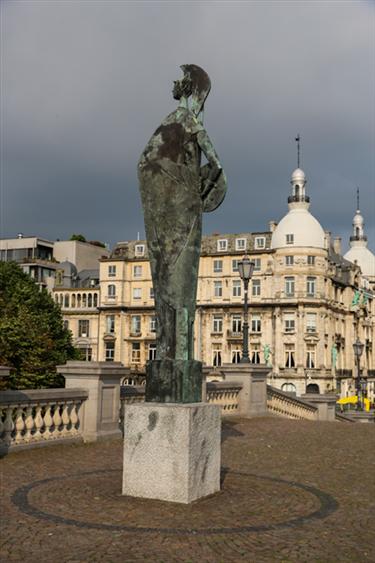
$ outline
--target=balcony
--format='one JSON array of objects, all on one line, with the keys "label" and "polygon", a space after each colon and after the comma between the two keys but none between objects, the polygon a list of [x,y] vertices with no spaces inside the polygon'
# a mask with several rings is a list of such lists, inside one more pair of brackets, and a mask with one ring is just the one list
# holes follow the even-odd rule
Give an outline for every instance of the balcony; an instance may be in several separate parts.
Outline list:
[{"label": "balcony", "polygon": [[288,203],[300,202],[304,202],[309,203],[310,201],[310,197],[306,195],[292,195],[288,197]]}]

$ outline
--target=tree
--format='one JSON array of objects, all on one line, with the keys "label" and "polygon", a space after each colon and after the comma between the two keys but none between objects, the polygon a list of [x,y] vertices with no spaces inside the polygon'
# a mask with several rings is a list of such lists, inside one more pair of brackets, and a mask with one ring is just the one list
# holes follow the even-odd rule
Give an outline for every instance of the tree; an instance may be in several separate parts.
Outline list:
[{"label": "tree", "polygon": [[86,242],[86,239],[84,235],[80,234],[72,234],[70,238],[70,241],[73,241]]},{"label": "tree", "polygon": [[0,364],[14,368],[8,381],[11,388],[21,389],[51,387],[64,387],[64,378],[56,373],[56,365],[65,363],[69,359],[76,359],[76,353],[71,340],[71,333],[64,327],[60,308],[45,289],[40,289],[28,275],[14,262],[0,262]]}]

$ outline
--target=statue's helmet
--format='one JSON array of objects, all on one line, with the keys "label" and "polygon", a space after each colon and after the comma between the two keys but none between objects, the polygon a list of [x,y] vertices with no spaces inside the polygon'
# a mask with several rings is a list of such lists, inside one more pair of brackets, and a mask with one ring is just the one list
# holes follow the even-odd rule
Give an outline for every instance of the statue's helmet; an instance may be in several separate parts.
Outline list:
[{"label": "statue's helmet", "polygon": [[187,64],[180,67],[184,71],[184,76],[190,80],[191,86],[193,104],[192,105],[192,110],[197,116],[203,108],[206,99],[210,91],[211,86],[211,82],[209,77],[207,73],[200,67],[196,65],[192,64]]}]

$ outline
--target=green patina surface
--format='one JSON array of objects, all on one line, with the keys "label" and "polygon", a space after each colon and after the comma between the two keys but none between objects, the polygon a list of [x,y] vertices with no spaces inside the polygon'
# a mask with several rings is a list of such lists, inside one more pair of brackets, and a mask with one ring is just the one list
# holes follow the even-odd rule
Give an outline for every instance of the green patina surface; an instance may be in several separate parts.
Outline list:
[{"label": "green patina surface", "polygon": [[[203,69],[195,65],[183,65],[184,78],[174,83],[173,95],[179,102],[178,108],[166,117],[151,138],[141,156],[138,166],[138,174],[154,290],[157,321],[157,360],[147,365],[146,400],[178,403],[197,402],[201,400],[201,364],[193,361],[193,330],[202,229],[202,213],[212,211],[220,205],[226,193],[226,180],[221,164],[202,122],[202,113],[205,101],[210,90],[210,79]],[[202,153],[208,163],[201,167]]]}]

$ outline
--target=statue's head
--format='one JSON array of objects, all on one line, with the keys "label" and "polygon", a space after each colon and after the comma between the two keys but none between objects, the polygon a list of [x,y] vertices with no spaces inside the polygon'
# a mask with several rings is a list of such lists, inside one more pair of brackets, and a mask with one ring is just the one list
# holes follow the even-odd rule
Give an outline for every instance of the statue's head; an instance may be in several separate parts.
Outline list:
[{"label": "statue's head", "polygon": [[199,66],[190,64],[180,66],[184,73],[184,76],[182,80],[175,83],[175,87],[173,92],[175,99],[180,99],[175,97],[175,88],[180,88],[182,95],[187,97],[192,96],[192,104],[191,108],[196,117],[202,111],[205,101],[209,93],[211,86],[210,78],[206,72]]}]

